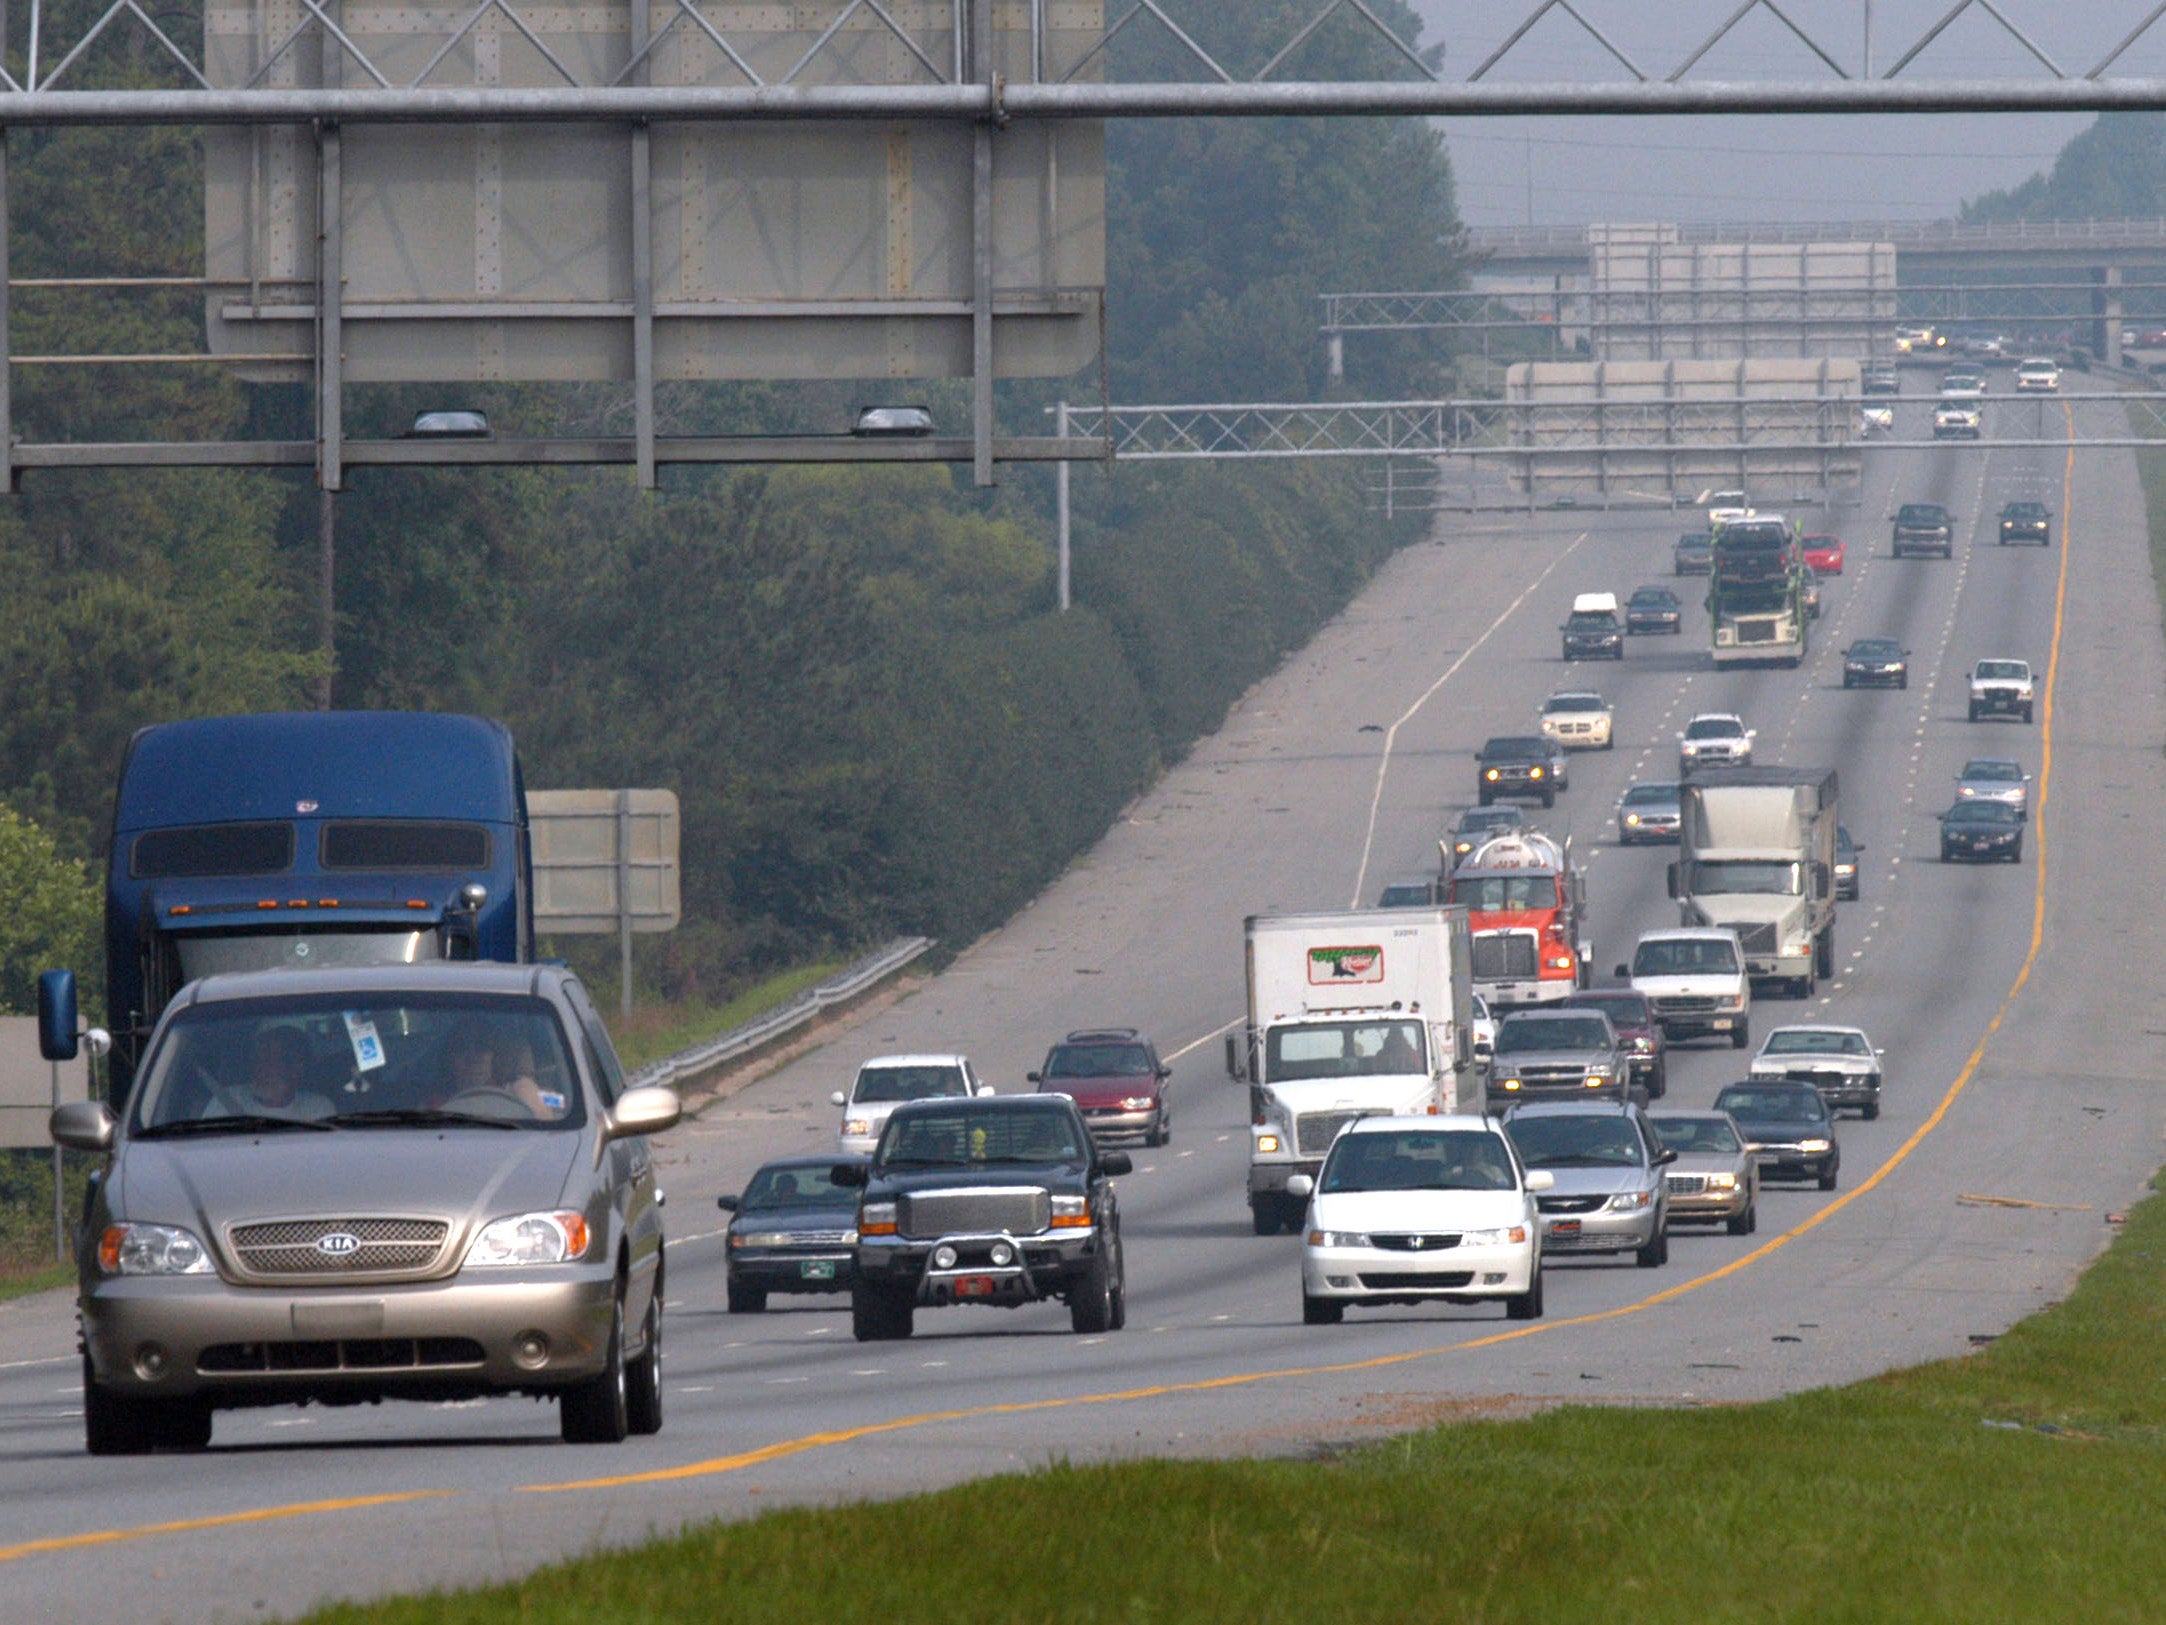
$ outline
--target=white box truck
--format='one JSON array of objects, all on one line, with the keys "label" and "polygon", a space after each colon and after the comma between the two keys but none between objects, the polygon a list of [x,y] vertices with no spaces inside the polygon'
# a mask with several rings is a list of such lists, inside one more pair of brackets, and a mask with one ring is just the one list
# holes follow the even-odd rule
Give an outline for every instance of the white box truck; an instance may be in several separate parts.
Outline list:
[{"label": "white box truck", "polygon": [[1802,996],[1810,996],[1819,978],[1833,976],[1836,902],[1833,878],[1839,809],[1837,773],[1831,768],[1747,767],[1704,777],[1690,775],[1680,784],[1680,858],[1670,869],[1670,894],[1679,901],[1681,925],[1724,927],[1736,931],[1754,982],[1784,981]]},{"label": "white box truck", "polygon": [[1306,1203],[1285,1189],[1297,1172],[1315,1176],[1338,1130],[1357,1117],[1384,1114],[1481,1113],[1486,1109],[1484,1083],[1473,1049],[1471,942],[1465,907],[1437,907],[1250,917],[1245,923],[1247,1002],[1245,1030],[1227,1039],[1228,1071],[1251,1086],[1249,1199],[1257,1235],[1299,1226]]}]

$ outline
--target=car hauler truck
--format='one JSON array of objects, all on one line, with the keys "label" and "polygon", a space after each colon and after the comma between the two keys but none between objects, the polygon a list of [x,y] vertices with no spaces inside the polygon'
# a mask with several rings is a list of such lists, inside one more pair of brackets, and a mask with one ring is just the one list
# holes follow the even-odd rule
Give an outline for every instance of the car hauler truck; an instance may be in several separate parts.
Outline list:
[{"label": "car hauler truck", "polygon": [[1785,981],[1801,995],[1810,996],[1819,978],[1833,975],[1836,901],[1833,880],[1839,810],[1837,773],[1831,768],[1746,767],[1703,778],[1689,775],[1680,786],[1680,858],[1670,869],[1670,892],[1680,903],[1680,924],[1734,929],[1745,952],[1748,972],[1755,982]]},{"label": "car hauler truck", "polygon": [[1809,641],[1808,573],[1798,530],[1781,515],[1753,514],[1718,526],[1715,530],[1708,602],[1714,664],[1778,663],[1795,668],[1806,658]]},{"label": "car hauler truck", "polygon": [[1468,908],[1474,984],[1493,1007],[1510,1007],[1559,1002],[1588,985],[1591,947],[1584,935],[1586,921],[1584,873],[1573,861],[1571,843],[1536,831],[1519,831],[1491,838],[1468,854],[1449,878],[1446,902]]},{"label": "car hauler truck", "polygon": [[1464,908],[1436,907],[1251,917],[1245,923],[1247,998],[1246,1029],[1227,1038],[1228,1071],[1251,1086],[1251,1153],[1249,1199],[1257,1235],[1299,1225],[1306,1201],[1286,1193],[1286,1181],[1297,1172],[1315,1176],[1339,1128],[1360,1116],[1482,1112],[1486,1102],[1473,1048],[1469,928]]},{"label": "car hauler truck", "polygon": [[459,715],[353,711],[229,716],[148,726],[132,738],[122,764],[109,855],[106,897],[107,1012],[114,1029],[112,1099],[124,1099],[141,1045],[170,998],[184,983],[213,972],[450,960],[532,961],[531,852],[523,781],[509,731],[494,721]]}]

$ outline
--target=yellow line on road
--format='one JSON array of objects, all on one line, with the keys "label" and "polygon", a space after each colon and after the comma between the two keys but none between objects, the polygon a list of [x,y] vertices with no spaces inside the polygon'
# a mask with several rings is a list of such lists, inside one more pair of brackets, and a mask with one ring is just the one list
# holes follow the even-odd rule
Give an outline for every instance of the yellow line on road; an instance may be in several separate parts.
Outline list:
[{"label": "yellow line on road", "polygon": [[457,1492],[439,1490],[421,1490],[296,1504],[34,1540],[0,1548],[0,1563],[32,1555],[133,1541],[163,1535],[193,1532],[350,1511],[448,1496]]}]

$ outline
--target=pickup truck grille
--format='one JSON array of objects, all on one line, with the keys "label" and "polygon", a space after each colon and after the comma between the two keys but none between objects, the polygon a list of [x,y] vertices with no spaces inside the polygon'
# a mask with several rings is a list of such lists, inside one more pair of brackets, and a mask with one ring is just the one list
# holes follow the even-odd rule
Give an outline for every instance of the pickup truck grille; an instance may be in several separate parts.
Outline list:
[{"label": "pickup truck grille", "polygon": [[1327,1152],[1340,1130],[1363,1114],[1355,1111],[1330,1112],[1302,1114],[1296,1120],[1296,1147],[1298,1155],[1320,1157]]},{"label": "pickup truck grille", "polygon": [[1736,638],[1739,643],[1766,643],[1776,640],[1778,623],[1774,619],[1761,618],[1740,620],[1735,623]]},{"label": "pickup truck grille", "polygon": [[1487,931],[1475,933],[1472,942],[1472,976],[1477,981],[1518,980],[1536,977],[1539,969],[1538,941],[1535,933],[1528,931]]},{"label": "pickup truck grille", "polygon": [[898,1196],[898,1230],[905,1237],[928,1238],[967,1232],[1005,1232],[1012,1235],[1040,1234],[1049,1228],[1051,1215],[1050,1195],[1043,1187],[972,1187],[959,1189],[911,1192]]},{"label": "pickup truck grille", "polygon": [[1747,953],[1774,954],[1778,945],[1777,928],[1773,923],[1757,923],[1734,926],[1741,944]]},{"label": "pickup truck grille", "polygon": [[1524,1089],[1579,1089],[1584,1083],[1587,1072],[1584,1064],[1539,1064],[1514,1069]]},{"label": "pickup truck grille", "polygon": [[[259,1279],[296,1276],[421,1275],[431,1271],[443,1250],[450,1226],[441,1219],[370,1216],[280,1220],[233,1225],[227,1236],[240,1272]],[[320,1244],[328,1237],[340,1238],[328,1247]]]}]

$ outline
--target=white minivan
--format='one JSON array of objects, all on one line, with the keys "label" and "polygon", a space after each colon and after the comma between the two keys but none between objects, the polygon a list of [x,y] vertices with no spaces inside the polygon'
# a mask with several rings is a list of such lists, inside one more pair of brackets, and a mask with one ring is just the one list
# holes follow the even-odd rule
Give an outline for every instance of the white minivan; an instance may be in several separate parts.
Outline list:
[{"label": "white minivan", "polygon": [[1736,931],[1718,927],[1681,927],[1645,932],[1639,937],[1630,966],[1618,966],[1616,974],[1646,996],[1667,1041],[1704,1036],[1727,1036],[1733,1048],[1744,1049],[1749,1043],[1751,988],[1746,960]]}]

